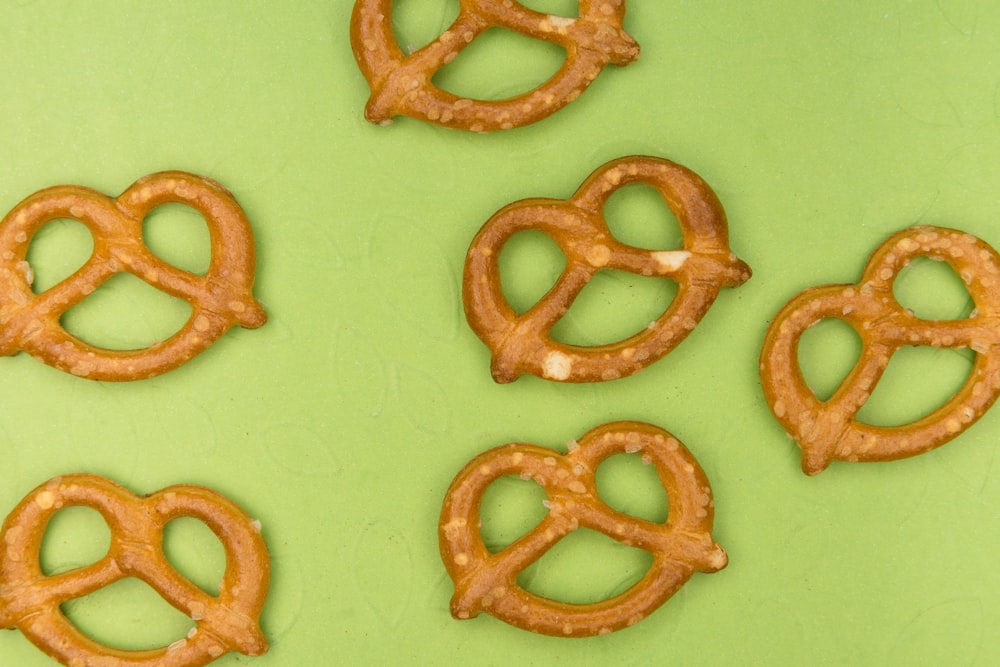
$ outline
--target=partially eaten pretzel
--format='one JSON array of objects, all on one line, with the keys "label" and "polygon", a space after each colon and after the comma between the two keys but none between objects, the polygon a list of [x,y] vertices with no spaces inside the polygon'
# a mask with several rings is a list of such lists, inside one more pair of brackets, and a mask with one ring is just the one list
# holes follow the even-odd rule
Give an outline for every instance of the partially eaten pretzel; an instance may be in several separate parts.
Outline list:
[{"label": "partially eaten pretzel", "polygon": [[[266,323],[266,313],[251,293],[255,270],[255,250],[252,232],[245,214],[230,192],[213,180],[180,171],[154,173],[139,180],[116,199],[80,186],[58,186],[41,190],[22,201],[0,223],[0,355],[12,355],[23,350],[47,364],[84,378],[111,381],[143,379],[174,369],[207,348],[235,324],[252,329]],[[114,350],[91,345],[66,331],[60,323],[61,316],[114,275],[127,271],[166,293],[186,300],[193,309],[185,325],[167,340],[139,350]],[[211,246],[211,261],[204,276],[176,268],[154,255],[142,240],[142,220],[156,207],[170,202],[186,204],[199,212],[207,223]],[[32,291],[33,272],[26,258],[33,237],[46,223],[60,218],[75,219],[87,226],[93,237],[93,254],[75,273],[38,295]]]},{"label": "partially eaten pretzel", "polygon": [[[609,162],[593,173],[569,200],[529,199],[516,202],[498,211],[476,235],[467,254],[463,282],[463,301],[469,325],[492,351],[492,376],[499,383],[509,382],[526,373],[558,382],[592,382],[616,379],[633,374],[666,355],[690,333],[712,305],[723,286],[739,286],[751,276],[750,268],[730,251],[728,229],[724,210],[711,188],[692,171],[664,159],[634,155]],[[550,332],[593,276],[606,268],[674,280],[678,285],[677,294],[664,313],[642,331],[613,344],[593,346],[569,345],[553,340]],[[524,314],[517,314],[503,295],[498,256],[511,236],[526,230],[542,231],[554,240],[568,259],[564,271],[552,289]],[[614,238],[603,215],[603,206],[614,191],[630,183],[645,183],[657,190],[676,217],[683,236],[683,248],[674,250],[647,250],[627,245]]]},{"label": "partially eaten pretzel", "polygon": [[[639,47],[624,30],[625,0],[579,0],[579,17],[560,17],[534,11],[513,0],[462,0],[458,17],[445,32],[429,44],[409,55],[403,53],[395,37],[392,21],[392,0],[358,0],[354,6],[350,33],[355,58],[372,91],[365,112],[366,118],[373,123],[388,124],[395,116],[405,115],[443,126],[481,132],[518,127],[535,122],[555,112],[578,97],[608,64],[627,65],[639,56]],[[547,81],[533,90],[517,96],[495,101],[460,97],[443,90],[432,82],[433,75],[451,61],[476,38],[492,26],[503,27],[533,38],[552,42],[564,48],[567,55],[559,71]]]},{"label": "partially eaten pretzel", "polygon": [[[72,474],[54,478],[29,493],[4,521],[0,535],[0,628],[17,628],[44,653],[65,665],[101,665],[107,667],[200,667],[233,650],[252,656],[264,654],[269,646],[257,623],[268,591],[270,567],[268,552],[258,523],[230,500],[207,488],[185,485],[172,486],[142,498],[107,479],[91,474]],[[189,633],[166,647],[150,650],[123,650],[101,644],[83,634],[60,609],[62,603],[94,592],[126,577],[135,577],[147,583],[169,603],[196,622]],[[41,543],[49,521],[61,508],[84,505],[100,512],[112,533],[107,554],[95,564],[47,576],[40,566]],[[193,517],[205,523],[221,541],[226,557],[226,566],[217,597],[210,595],[177,572],[163,554],[163,526],[177,517]]]},{"label": "partially eaten pretzel", "polygon": [[[832,285],[810,288],[793,298],[775,317],[768,330],[759,362],[764,394],[774,415],[802,450],[802,469],[811,475],[821,472],[834,460],[855,461],[888,461],[916,455],[949,442],[976,422],[1000,395],[1000,255],[984,241],[959,230],[917,225],[889,237],[871,256],[859,283],[852,285]],[[857,414],[872,393],[895,352],[902,347],[919,345],[953,349],[968,348],[977,353],[968,379],[952,398],[933,412],[909,424],[890,427],[870,425],[857,420]],[[976,307],[964,320],[923,320],[900,305],[893,293],[893,284],[900,270],[918,256],[947,262],[962,279]],[[863,343],[859,360],[831,397],[822,402],[808,387],[798,363],[798,343],[805,330],[826,318],[840,319],[853,327]]]},{"label": "partially eaten pretzel", "polygon": [[[439,544],[443,562],[456,587],[450,610],[455,619],[468,619],[484,612],[517,627],[546,635],[580,637],[606,634],[637,623],[660,607],[697,571],[714,573],[727,565],[727,554],[711,537],[715,509],[709,481],[691,453],[671,433],[649,424],[637,422],[614,422],[590,430],[565,454],[530,444],[515,443],[492,449],[474,458],[457,474],[445,497],[439,524]],[[654,561],[646,574],[624,593],[590,604],[565,603],[528,592],[517,581],[518,575],[569,533],[579,528],[596,530],[619,542],[651,552]],[[548,513],[534,529],[497,553],[489,552],[480,534],[480,507],[484,493],[493,482],[506,474],[533,480],[546,492]],[[636,453],[653,466],[668,495],[669,515],[664,524],[648,521],[613,510],[599,498],[594,474],[602,460],[619,453]]]}]

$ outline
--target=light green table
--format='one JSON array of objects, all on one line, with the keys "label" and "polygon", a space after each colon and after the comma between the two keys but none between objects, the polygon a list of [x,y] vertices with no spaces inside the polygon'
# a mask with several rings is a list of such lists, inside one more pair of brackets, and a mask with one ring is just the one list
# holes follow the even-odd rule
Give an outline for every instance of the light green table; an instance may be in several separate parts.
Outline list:
[{"label": "light green table", "polygon": [[[273,557],[272,592],[262,620],[272,651],[252,661],[232,653],[217,665],[436,664],[700,664],[989,665],[1000,657],[999,483],[996,469],[1000,416],[995,410],[955,442],[926,455],[888,465],[836,464],[814,479],[799,472],[798,451],[773,420],[760,392],[756,360],[769,319],[788,298],[811,284],[855,281],[870,252],[891,232],[918,222],[963,228],[1000,247],[1000,6],[976,0],[813,2],[631,1],[625,26],[644,48],[636,64],[606,71],[578,101],[535,126],[474,136],[403,119],[384,129],[361,118],[368,91],[347,42],[350,0],[181,2],[8,2],[0,5],[0,214],[42,186],[73,182],[116,195],[142,174],[180,168],[215,178],[232,190],[252,220],[259,247],[257,294],[271,316],[264,329],[232,331],[194,362],[154,380],[120,384],[93,383],[55,371],[23,354],[0,360],[0,515],[42,481],[64,472],[99,472],[142,494],[176,483],[204,484],[228,495],[261,520]],[[447,614],[451,587],[438,556],[436,522],[444,490],[463,463],[485,448],[516,440],[559,448],[597,424],[619,419],[647,420],[673,432],[693,450],[713,483],[717,501],[716,538],[730,553],[730,567],[715,575],[697,575],[652,618],[612,636],[572,641],[531,635],[486,617],[458,623]],[[489,379],[487,351],[464,323],[459,292],[464,253],[474,233],[498,207],[528,196],[567,197],[600,163],[633,152],[668,157],[698,172],[714,187],[728,210],[733,250],[755,269],[752,280],[725,292],[692,336],[668,357],[630,379],[570,387],[528,378],[500,387]],[[184,305],[125,278],[99,291],[66,319],[74,331],[108,345],[141,345],[169,334],[185,316]],[[71,605],[72,615],[95,637],[132,647],[170,643],[191,625],[142,584],[126,581]],[[551,47],[491,33],[456,61],[441,80],[463,94],[509,95],[539,82],[560,63]],[[943,401],[968,373],[968,354],[914,348],[897,357],[865,416],[874,421],[903,422]],[[530,586],[582,600],[614,591],[639,575],[646,556],[585,535],[538,563]],[[640,325],[666,296],[645,281],[611,275],[591,285],[560,330],[567,339],[592,343]],[[969,309],[960,284],[943,266],[925,261],[899,279],[899,295],[920,313],[949,318]],[[99,557],[103,529],[86,510],[62,514],[46,543],[46,567],[60,570]],[[191,214],[173,206],[149,220],[150,244],[182,266],[205,267],[204,230]],[[179,567],[209,587],[223,567],[219,547],[193,519],[172,527],[167,543]],[[648,192],[633,188],[614,199],[608,213],[623,235],[647,243],[674,239]],[[48,229],[36,252],[38,280],[51,284],[86,256],[86,233],[68,222]],[[510,539],[539,512],[538,494],[513,482],[496,491],[485,529],[492,539]],[[850,334],[828,327],[808,341],[807,367],[821,392],[834,385],[853,351]],[[644,469],[624,461],[606,471],[608,496],[639,513],[663,511]],[[455,1],[398,2],[404,42],[418,46],[444,29]],[[509,263],[541,281],[553,277],[551,248],[522,242]],[[0,663],[30,666],[51,664],[18,633],[0,633]],[[512,276],[513,297],[527,303],[539,288]],[[534,0],[532,7],[568,13],[576,2]]]}]

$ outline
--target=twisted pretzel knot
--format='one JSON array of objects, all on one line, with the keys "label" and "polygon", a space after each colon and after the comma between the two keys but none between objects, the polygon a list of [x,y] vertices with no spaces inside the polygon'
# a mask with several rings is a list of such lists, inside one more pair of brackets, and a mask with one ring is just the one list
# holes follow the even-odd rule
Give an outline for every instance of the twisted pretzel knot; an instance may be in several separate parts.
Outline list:
[{"label": "twisted pretzel knot", "polygon": [[[553,113],[578,97],[609,63],[624,66],[638,58],[640,48],[622,28],[626,0],[579,0],[579,18],[558,17],[533,11],[512,0],[461,0],[459,15],[449,29],[428,45],[407,56],[400,49],[393,31],[391,11],[393,0],[358,0],[354,8],[351,25],[351,39],[355,57],[372,91],[364,114],[369,121],[387,125],[395,115],[406,115],[444,126],[482,132],[521,126],[535,122]],[[476,100],[459,97],[438,88],[431,81],[434,74],[453,59],[478,36],[492,26],[500,26],[534,38],[555,43],[566,49],[566,57],[559,71],[545,83],[530,92],[500,101]]]},{"label": "twisted pretzel knot", "polygon": [[[57,186],[39,191],[21,202],[0,223],[0,355],[12,355],[23,349],[45,363],[79,376],[97,380],[130,380],[151,377],[173,369],[207,348],[234,324],[254,329],[265,323],[267,314],[251,294],[255,268],[254,242],[248,219],[230,193],[214,181],[182,171],[154,173],[139,180],[115,199],[81,186]],[[60,317],[116,273],[129,272],[162,291],[190,302],[193,312],[183,327],[167,340],[142,350],[112,350],[93,346],[68,333],[60,324]],[[141,239],[143,218],[155,207],[170,202],[183,203],[196,209],[205,219],[210,233],[211,261],[205,276],[185,272],[155,257]],[[26,258],[33,235],[48,222],[60,218],[76,219],[86,225],[93,235],[93,253],[86,263],[71,276],[37,296],[31,289],[32,274]]]},{"label": "twisted pretzel knot", "polygon": [[[687,168],[659,158],[634,156],[611,161],[595,171],[569,200],[529,199],[510,204],[495,214],[476,235],[468,252],[463,282],[463,300],[469,325],[493,352],[492,376],[499,383],[511,382],[524,372],[556,381],[583,382],[609,380],[633,374],[667,354],[693,330],[715,300],[723,286],[739,286],[751,276],[750,268],[729,250],[727,222],[721,204],[707,184]],[[552,340],[550,332],[591,278],[604,268],[672,279],[678,283],[678,292],[667,310],[643,331],[616,343],[591,347],[562,344]],[[547,233],[560,247],[568,260],[564,271],[552,289],[526,313],[518,316],[503,296],[498,259],[503,245],[516,233],[533,229]],[[677,218],[683,235],[683,250],[651,251],[626,245],[614,239],[603,216],[603,206],[612,193],[624,185],[639,182],[656,188]]]},{"label": "twisted pretzel knot", "polygon": [[[823,471],[833,459],[852,461],[887,461],[915,455],[949,442],[980,418],[1000,394],[1000,257],[987,243],[962,231],[918,225],[891,236],[873,253],[857,285],[831,285],[808,289],[791,300],[771,322],[761,354],[760,367],[764,393],[774,415],[803,450],[802,468],[809,475]],[[943,348],[969,348],[977,353],[967,382],[950,400],[932,413],[912,423],[893,427],[879,427],[857,421],[856,414],[869,398],[895,351],[906,345],[922,345]],[[976,308],[966,320],[922,320],[901,306],[893,295],[893,283],[900,270],[920,255],[947,262],[964,281]],[[825,318],[836,318],[851,324],[862,340],[862,354],[853,369],[829,399],[821,402],[806,384],[797,359],[798,341],[804,331]]]},{"label": "twisted pretzel knot", "polygon": [[[484,612],[522,629],[557,636],[587,636],[609,633],[642,620],[672,596],[696,571],[715,572],[726,566],[728,556],[711,538],[714,510],[709,481],[691,453],[668,432],[648,424],[636,422],[614,422],[593,429],[579,440],[578,446],[565,455],[531,444],[509,444],[488,451],[471,460],[452,482],[445,498],[439,522],[439,541],[442,559],[456,586],[450,609],[454,618],[467,619]],[[526,591],[517,584],[518,575],[564,537],[581,526],[596,530],[624,544],[644,549],[653,555],[653,564],[644,577],[627,591],[612,598],[591,604],[573,604],[547,599]],[[479,533],[481,499],[488,486],[504,475],[519,475],[540,484],[548,497],[549,513],[538,526],[498,553],[490,554]],[[594,473],[604,459],[623,452],[639,453],[653,466],[668,495],[669,517],[663,525],[636,518],[609,508],[598,496]]]},{"label": "twisted pretzel knot", "polygon": [[[248,655],[261,655],[269,648],[257,622],[267,594],[270,568],[266,545],[256,524],[235,504],[211,490],[194,486],[171,486],[143,499],[103,477],[81,473],[54,478],[32,491],[5,520],[0,538],[0,628],[19,628],[32,643],[64,665],[129,665],[137,667],[199,667],[234,649]],[[83,635],[60,610],[60,603],[87,595],[127,576],[148,582],[168,603],[196,621],[196,627],[185,637],[165,648],[146,651],[126,651],[105,646]],[[111,530],[111,543],[107,555],[94,564],[56,575],[44,576],[38,559],[47,523],[59,509],[69,506],[88,506],[100,512]],[[162,530],[169,521],[184,515],[203,520],[222,542],[227,561],[217,598],[209,595],[175,571],[162,552]]]}]

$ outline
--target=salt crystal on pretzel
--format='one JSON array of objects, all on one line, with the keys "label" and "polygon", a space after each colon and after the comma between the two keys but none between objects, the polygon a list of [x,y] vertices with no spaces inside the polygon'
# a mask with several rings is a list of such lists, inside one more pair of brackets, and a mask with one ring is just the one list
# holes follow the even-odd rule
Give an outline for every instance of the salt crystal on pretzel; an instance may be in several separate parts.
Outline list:
[{"label": "salt crystal on pretzel", "polygon": [[[456,475],[445,497],[439,521],[439,544],[442,560],[456,587],[450,610],[455,619],[466,620],[483,612],[522,629],[543,634],[566,637],[582,637],[609,633],[630,626],[649,616],[684,585],[695,571],[715,572],[727,566],[727,554],[713,539],[714,503],[709,482],[694,456],[669,432],[642,422],[613,422],[590,430],[565,455],[534,445],[519,443],[505,445],[476,456]],[[518,575],[569,533],[582,527],[598,531],[616,541],[651,552],[654,561],[645,575],[625,592],[605,600],[587,604],[565,603],[530,593],[518,584]],[[546,493],[547,516],[530,532],[495,554],[487,550],[480,533],[480,506],[486,490],[495,480],[511,474],[538,482]],[[650,522],[616,511],[599,499],[594,473],[603,460],[620,453],[641,453],[644,461],[654,466],[668,497],[669,515],[665,523]]]},{"label": "salt crystal on pretzel", "polygon": [[[392,24],[392,0],[356,0],[352,17],[350,35],[355,58],[372,91],[365,112],[366,118],[373,123],[388,124],[396,115],[405,115],[443,126],[481,132],[519,127],[541,120],[577,98],[608,64],[624,66],[638,58],[640,48],[622,28],[626,0],[580,0],[578,17],[559,17],[531,10],[512,0],[462,0],[458,17],[452,25],[434,41],[409,55],[404,54],[397,43]],[[552,42],[566,49],[566,58],[558,72],[534,90],[511,98],[495,101],[463,98],[444,91],[432,83],[434,74],[453,59],[477,37],[492,26],[500,26],[533,38]]]},{"label": "salt crystal on pretzel", "polygon": [[[492,374],[495,382],[508,383],[525,373],[556,381],[589,383],[630,376],[661,358],[682,342],[707,312],[724,286],[737,287],[750,278],[751,269],[730,251],[725,211],[712,190],[696,173],[666,159],[632,155],[609,162],[594,172],[569,200],[529,199],[516,202],[498,211],[479,231],[468,250],[463,279],[463,301],[468,324],[493,353]],[[675,297],[664,313],[642,331],[619,342],[596,346],[568,345],[552,340],[550,332],[592,277],[605,268],[674,280],[679,286]],[[516,232],[539,230],[554,240],[568,259],[565,269],[553,288],[526,313],[518,315],[504,298],[498,261],[503,246]],[[643,183],[656,189],[677,218],[683,237],[682,250],[647,250],[626,245],[613,237],[602,212],[605,204],[614,191],[630,183]]]},{"label": "salt crystal on pretzel", "polygon": [[[49,365],[82,377],[98,380],[119,381],[148,378],[176,368],[207,348],[234,324],[253,329],[266,323],[266,313],[251,293],[255,270],[255,246],[248,219],[230,192],[213,180],[181,171],[166,171],[143,177],[115,199],[88,188],[68,185],[45,188],[22,201],[0,223],[0,355],[12,355],[22,350]],[[193,311],[184,326],[168,339],[140,350],[112,350],[91,345],[68,333],[60,323],[60,317],[116,273],[129,272],[162,291],[189,302]],[[211,258],[206,275],[198,275],[176,268],[154,255],[142,240],[142,221],[155,207],[172,202],[191,206],[205,218],[210,236]],[[93,255],[70,277],[38,295],[31,290],[33,278],[26,256],[33,237],[47,222],[65,217],[85,224],[93,236]]]},{"label": "salt crystal on pretzel", "polygon": [[[17,628],[44,653],[68,667],[99,665],[106,667],[200,667],[233,650],[256,657],[269,649],[258,622],[269,588],[270,560],[259,525],[233,502],[208,488],[186,485],[172,486],[142,498],[107,479],[91,474],[72,474],[53,478],[28,494],[7,517],[0,529],[0,628]],[[146,582],[170,604],[196,622],[187,636],[157,650],[124,650],[104,645],[84,635],[63,613],[60,604],[86,595],[130,576]],[[62,507],[87,506],[100,513],[110,529],[110,545],[106,555],[91,565],[47,576],[40,566],[41,544],[49,521]],[[174,570],[163,551],[163,528],[177,517],[193,517],[205,523],[220,540],[226,555],[226,566],[217,597],[208,594]]]},{"label": "salt crystal on pretzel", "polygon": [[[802,450],[802,469],[809,475],[820,473],[833,461],[888,461],[916,455],[951,441],[978,420],[1000,395],[1000,255],[984,241],[966,232],[924,225],[907,228],[887,239],[871,256],[857,285],[831,285],[809,288],[788,302],[771,322],[760,357],[760,371],[764,393],[773,414]],[[977,355],[965,384],[944,405],[915,422],[891,427],[870,425],[857,420],[857,413],[870,397],[894,353],[902,347],[915,345],[974,350]],[[902,306],[893,295],[893,284],[900,270],[920,256],[947,262],[962,279],[975,305],[972,315],[962,320],[923,320]],[[830,398],[823,402],[808,388],[797,359],[799,339],[806,330],[828,317],[849,323],[863,342],[859,361]]]}]

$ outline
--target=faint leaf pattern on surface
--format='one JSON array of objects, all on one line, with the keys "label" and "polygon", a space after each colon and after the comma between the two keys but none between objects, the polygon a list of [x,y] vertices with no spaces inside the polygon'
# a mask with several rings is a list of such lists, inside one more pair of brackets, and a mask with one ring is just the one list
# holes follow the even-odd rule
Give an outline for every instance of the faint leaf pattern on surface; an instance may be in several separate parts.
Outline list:
[{"label": "faint leaf pattern on surface", "polygon": [[193,401],[183,396],[172,394],[168,398],[164,396],[163,410],[148,417],[162,433],[169,436],[174,445],[174,455],[181,457],[187,457],[193,460],[199,460],[214,453],[218,444],[218,435],[213,415],[203,402]]},{"label": "faint leaf pattern on surface", "polygon": [[983,601],[978,598],[963,598],[945,601],[929,607],[910,620],[902,627],[890,649],[886,664],[925,665],[971,665],[976,663],[983,642],[984,622]]},{"label": "faint leaf pattern on surface", "polygon": [[[461,315],[461,298],[457,265],[451,252],[442,246],[440,235],[426,233],[426,229],[404,219],[397,219],[380,219],[373,229],[369,256],[370,272],[379,285],[379,293],[391,310],[397,326],[402,330],[414,329],[437,340],[454,340]],[[399,253],[398,249],[401,245],[409,250],[405,253]]]},{"label": "faint leaf pattern on surface", "polygon": [[[293,474],[308,477],[335,475],[342,470],[342,466],[331,450],[327,439],[301,422],[279,422],[271,425],[259,433],[258,439],[267,454],[276,465]],[[295,448],[294,455],[286,454],[286,448]]]},{"label": "faint leaf pattern on surface", "polygon": [[352,408],[354,412],[370,417],[377,416],[383,412],[387,391],[387,380],[386,365],[382,354],[358,332],[346,330],[339,333],[334,341],[333,362],[333,370],[338,400]]},{"label": "faint leaf pattern on surface", "polygon": [[396,370],[398,378],[399,401],[408,421],[420,430],[439,433],[448,431],[451,418],[451,411],[449,394],[437,379],[432,375],[416,368],[400,365]]},{"label": "faint leaf pattern on surface", "polygon": [[408,543],[403,533],[384,521],[376,520],[366,524],[359,534],[354,550],[353,570],[359,596],[364,604],[383,625],[394,629],[405,617],[412,596],[413,580],[413,563]]},{"label": "faint leaf pattern on surface", "polygon": [[302,612],[304,587],[301,560],[282,551],[276,551],[272,554],[271,567],[271,586],[262,621],[265,631],[272,642],[279,640],[295,625]]},{"label": "faint leaf pattern on surface", "polygon": [[963,35],[972,36],[976,31],[978,25],[980,9],[980,0],[937,0],[937,7],[947,21],[950,26]]}]

